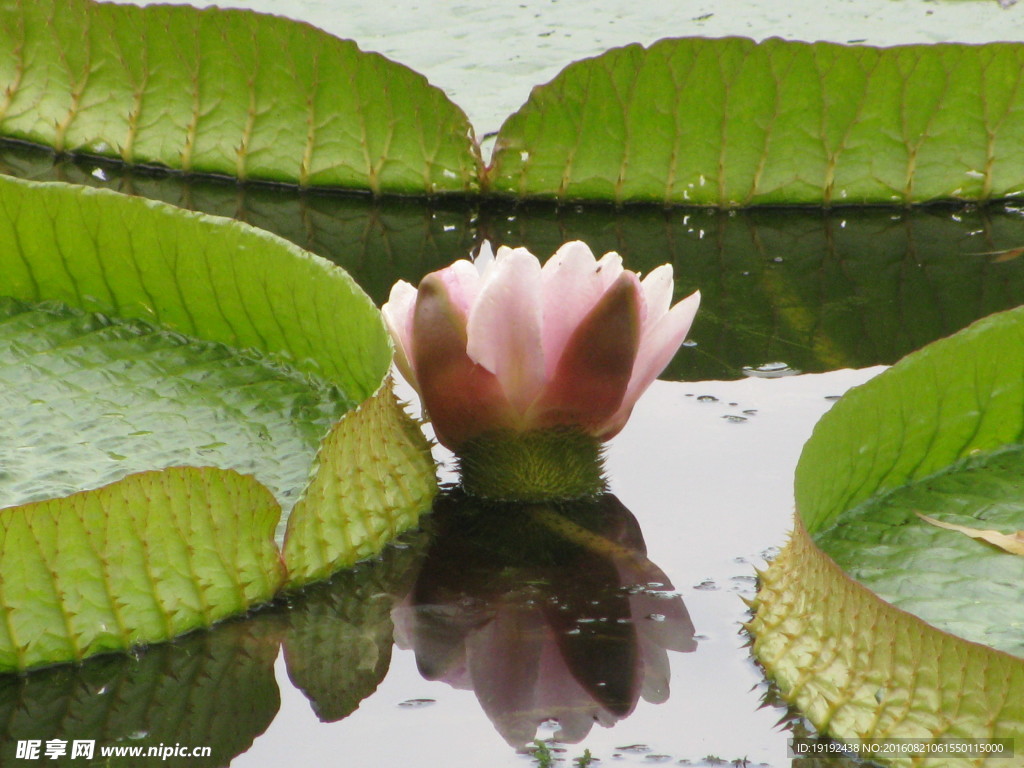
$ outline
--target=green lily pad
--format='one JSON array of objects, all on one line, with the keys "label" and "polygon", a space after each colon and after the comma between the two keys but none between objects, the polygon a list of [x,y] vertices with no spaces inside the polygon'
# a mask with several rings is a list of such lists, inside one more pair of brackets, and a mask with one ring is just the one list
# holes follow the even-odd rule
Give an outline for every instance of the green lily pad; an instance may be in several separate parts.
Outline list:
[{"label": "green lily pad", "polygon": [[419,74],[380,55],[360,51],[354,42],[340,40],[310,25],[255,12],[166,5],[140,7],[75,0],[3,0],[0,9],[0,135],[46,145],[60,152],[79,152],[192,173],[225,175],[243,179],[410,194],[463,193],[477,189],[479,156],[466,115]]},{"label": "green lily pad", "polygon": [[[322,576],[380,550],[398,531],[413,525],[437,489],[425,438],[399,407],[385,382],[391,349],[377,310],[344,271],[272,235],[235,223],[104,191],[0,178],[0,297],[0,332],[8,342],[0,369],[4,396],[13,398],[11,417],[15,449],[35,435],[47,442],[28,451],[66,457],[81,449],[105,454],[92,468],[83,456],[29,479],[20,474],[36,466],[13,467],[18,500],[53,497],[0,509],[0,669],[24,669],[164,640],[266,602],[298,574]],[[303,463],[317,493],[299,502],[304,512],[288,523],[300,539],[316,543],[311,561],[302,552],[289,554],[290,576],[273,538],[283,507],[257,478],[226,468],[165,466],[169,463],[212,463],[217,459],[246,470],[258,470],[286,503],[302,492]],[[332,468],[340,462],[375,479],[354,495]],[[236,456],[233,447],[279,437],[279,448],[258,446]],[[144,471],[92,488],[147,460],[155,463]],[[305,532],[312,527],[341,534],[321,542]],[[135,455],[134,450],[146,431],[159,434]],[[68,478],[83,489],[66,496]]]},{"label": "green lily pad", "polygon": [[[1015,531],[1024,520],[1019,481],[1024,449],[1024,307],[992,316],[908,356],[893,368],[846,395],[817,425],[801,456],[796,475],[797,523],[790,542],[762,578],[749,629],[754,636],[754,653],[783,692],[817,727],[836,737],[1024,739],[1024,649],[1020,641],[1019,593],[1023,559],[954,531],[939,528],[918,518],[918,513],[968,527]],[[914,764],[941,766],[1002,764],[1002,758],[973,759],[941,755]]]},{"label": "green lily pad", "polygon": [[766,204],[813,204],[910,203],[941,199],[980,200],[1020,195],[1024,187],[1024,147],[1018,139],[1024,122],[1024,94],[1017,85],[1024,60],[1024,46],[1015,43],[910,45],[887,48],[770,40],[682,38],[661,40],[648,48],[633,44],[569,65],[548,84],[535,88],[526,104],[502,125],[486,180],[494,193],[516,197],[706,205],[731,207]]}]

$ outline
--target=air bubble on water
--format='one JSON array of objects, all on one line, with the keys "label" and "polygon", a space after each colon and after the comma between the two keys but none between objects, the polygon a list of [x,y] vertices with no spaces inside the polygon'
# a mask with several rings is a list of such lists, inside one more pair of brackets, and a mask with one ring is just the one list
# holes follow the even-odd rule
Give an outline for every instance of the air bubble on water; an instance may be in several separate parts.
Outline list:
[{"label": "air bubble on water", "polygon": [[751,366],[744,366],[742,370],[745,376],[759,378],[778,378],[795,375],[801,373],[800,370],[792,368],[784,362],[769,362],[755,367]]}]

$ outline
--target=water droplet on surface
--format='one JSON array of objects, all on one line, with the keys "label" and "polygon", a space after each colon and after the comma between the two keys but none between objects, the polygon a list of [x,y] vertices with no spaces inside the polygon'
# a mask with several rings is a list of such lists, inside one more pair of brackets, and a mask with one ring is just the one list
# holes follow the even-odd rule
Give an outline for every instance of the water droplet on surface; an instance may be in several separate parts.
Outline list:
[{"label": "water droplet on surface", "polygon": [[706,579],[701,582],[692,588],[696,590],[707,591],[711,591],[718,590],[717,584],[711,579]]},{"label": "water droplet on surface", "polygon": [[747,418],[743,416],[729,414],[721,417],[731,423],[743,423],[747,421]]},{"label": "water droplet on surface", "polygon": [[718,398],[711,395],[702,395],[697,397],[698,402],[718,402]]},{"label": "water droplet on surface", "polygon": [[699,344],[694,340],[690,339],[686,339],[682,344],[682,346],[690,348],[696,347]]},{"label": "water droplet on surface", "polygon": [[823,398],[829,401],[838,401],[843,396],[839,395],[828,395]]},{"label": "water droplet on surface", "polygon": [[664,622],[666,619],[665,615],[656,613],[651,613],[646,618],[653,621],[658,622]]},{"label": "water droplet on surface", "polygon": [[795,375],[801,373],[800,370],[792,368],[787,364],[783,362],[769,362],[755,367],[749,366],[744,366],[742,370],[745,376],[760,378],[778,378]]}]

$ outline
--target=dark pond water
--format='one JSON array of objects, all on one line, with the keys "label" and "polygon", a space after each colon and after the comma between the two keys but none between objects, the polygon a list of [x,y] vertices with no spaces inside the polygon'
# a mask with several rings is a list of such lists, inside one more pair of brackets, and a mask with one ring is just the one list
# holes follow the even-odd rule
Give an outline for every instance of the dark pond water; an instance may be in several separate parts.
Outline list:
[{"label": "dark pond water", "polygon": [[[489,245],[525,245],[544,256],[568,239],[583,239],[596,251],[618,250],[633,270],[673,263],[679,297],[699,287],[705,297],[692,340],[640,403],[630,424],[608,449],[612,496],[587,509],[511,511],[500,524],[449,497],[423,527],[377,560],[244,620],[141,653],[0,680],[0,764],[10,763],[17,738],[87,738],[119,745],[214,745],[212,760],[168,760],[162,765],[322,765],[471,767],[532,765],[521,747],[535,736],[548,741],[563,766],[588,752],[603,765],[713,765],[790,766],[785,740],[803,725],[779,706],[746,649],[741,628],[758,567],[783,543],[792,515],[792,474],[801,445],[835,398],[911,350],[997,310],[1024,303],[1024,214],[1016,207],[719,212],[688,210],[480,206],[311,194],[140,174],[86,160],[61,160],[24,146],[0,149],[0,171],[20,176],[104,186],[246,221],[279,234],[349,269],[379,304],[397,278],[411,280]],[[956,38],[996,39],[1007,24],[998,6],[917,2],[863,4],[795,2],[763,8],[749,2],[726,17],[713,2],[587,4],[527,0],[512,11],[495,6],[413,4],[407,9],[308,0],[287,5],[254,0],[246,5],[313,21],[423,70],[462,101],[482,134],[494,129],[528,92],[570,60],[618,44],[669,34],[767,34],[885,43]]]}]

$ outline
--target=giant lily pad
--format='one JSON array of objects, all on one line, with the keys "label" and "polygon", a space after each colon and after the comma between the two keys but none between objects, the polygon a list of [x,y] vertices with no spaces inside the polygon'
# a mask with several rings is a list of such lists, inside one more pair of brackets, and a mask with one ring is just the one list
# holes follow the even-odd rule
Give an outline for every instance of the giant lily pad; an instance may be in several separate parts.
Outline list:
[{"label": "giant lily pad", "polygon": [[0,13],[0,135],[47,145],[59,152],[79,152],[192,173],[227,175],[243,179],[368,190],[374,193],[463,193],[477,188],[479,156],[466,115],[440,91],[410,69],[302,23],[254,12],[158,5],[143,8],[78,0],[3,0]]},{"label": "giant lily pad", "polygon": [[[751,625],[756,655],[788,700],[796,704],[818,727],[839,738],[882,737],[1024,738],[1024,649],[1020,641],[1019,593],[1024,558],[920,519],[919,512],[952,523],[1010,532],[1024,526],[1019,478],[1024,427],[1024,307],[989,317],[908,357],[887,372],[850,393],[819,422],[800,459],[796,479],[798,518],[791,542],[763,576]],[[989,764],[943,755],[919,764],[951,766]]]},{"label": "giant lily pad", "polygon": [[1024,145],[1018,140],[1024,123],[1024,94],[1018,86],[1024,58],[1024,46],[1015,43],[914,45],[885,48],[771,40],[682,38],[661,40],[648,48],[633,44],[569,65],[549,83],[534,89],[528,102],[502,125],[487,183],[495,193],[518,197],[707,205],[910,203],[941,199],[982,200],[1020,194],[1024,187]]},{"label": "giant lily pad", "polygon": [[[269,600],[287,582],[307,581],[374,553],[427,507],[436,487],[426,442],[400,409],[385,381],[391,353],[378,311],[344,271],[280,239],[246,226],[104,191],[0,179],[0,295],[5,295],[3,391],[20,403],[7,416],[15,440],[52,433],[55,401],[72,432],[78,415],[89,429],[77,437],[90,451],[100,450],[107,463],[78,472],[89,458],[72,460],[61,471],[11,479],[15,494],[0,511],[0,597],[0,669],[22,669],[163,640]],[[273,537],[283,509],[302,488],[302,453],[312,484],[289,521],[288,537],[317,546],[290,550],[286,565]],[[195,408],[216,389],[219,400],[202,421]],[[157,433],[154,453],[134,452],[145,432]],[[172,467],[174,440],[185,440],[178,463],[214,466]],[[150,458],[156,466],[115,480],[119,463],[124,474]],[[170,409],[194,422],[181,430],[166,415]],[[285,436],[277,456],[258,444]],[[120,387],[136,389],[120,401],[107,391]],[[225,449],[218,453],[217,430],[223,424]],[[66,496],[68,477],[84,487]],[[362,404],[331,426],[347,405]],[[117,431],[102,422],[123,422],[121,443]],[[196,428],[204,445],[187,443]],[[342,533],[329,539],[315,536],[320,530]],[[316,438],[327,433],[314,462]],[[41,447],[66,455],[64,445]],[[339,461],[357,472],[338,473]]]}]

